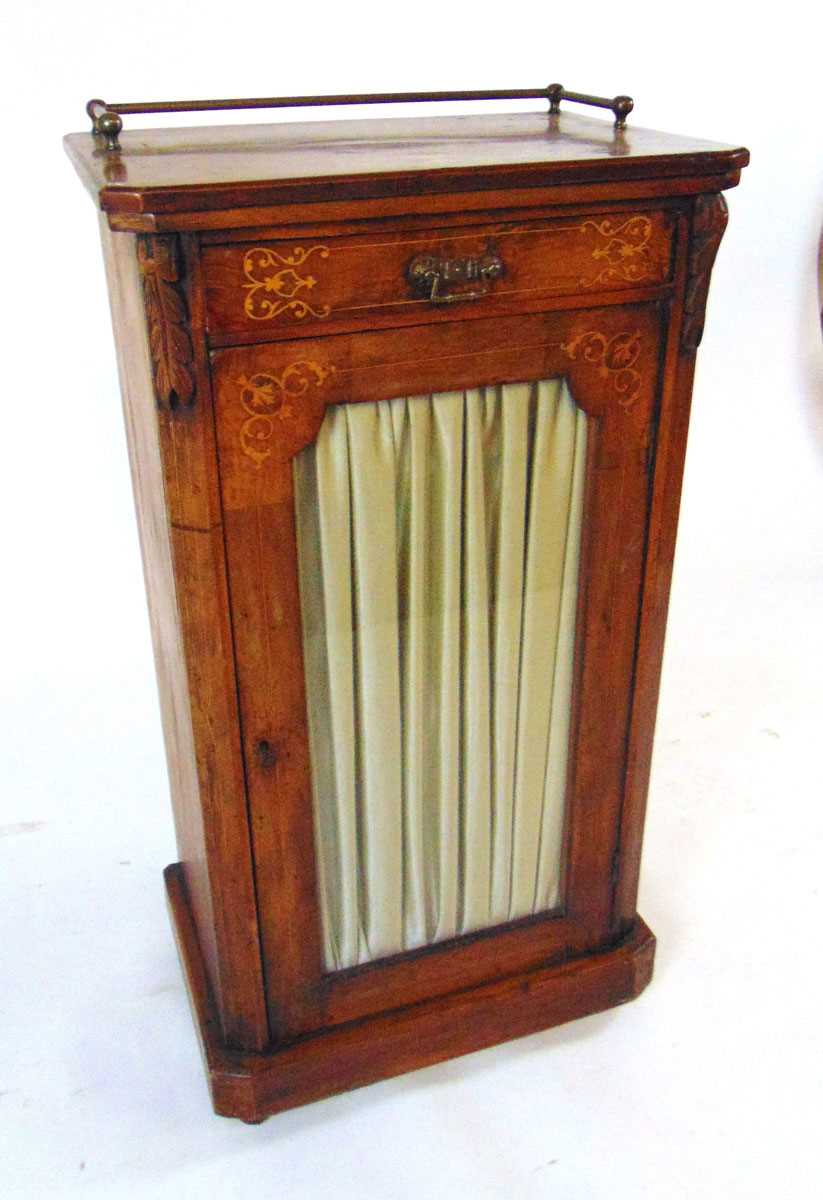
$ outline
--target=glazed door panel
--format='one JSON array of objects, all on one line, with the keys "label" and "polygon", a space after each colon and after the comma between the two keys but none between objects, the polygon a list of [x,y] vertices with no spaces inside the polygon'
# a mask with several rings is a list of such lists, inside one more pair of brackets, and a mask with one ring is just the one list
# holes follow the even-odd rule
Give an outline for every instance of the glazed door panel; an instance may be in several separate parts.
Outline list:
[{"label": "glazed door panel", "polygon": [[[654,421],[660,354],[659,310],[650,304],[286,342],[216,351],[212,363],[233,625],[269,1011],[278,1038],[482,982],[604,945],[608,937],[648,505],[647,459]],[[495,579],[521,596],[502,616]],[[520,451],[510,453],[514,428],[520,428]],[[554,705],[545,678],[559,679]]]},{"label": "glazed door panel", "polygon": [[588,421],[561,378],[329,407],[316,440],[293,460],[317,856],[326,970],[344,969],[555,909],[559,901]]}]

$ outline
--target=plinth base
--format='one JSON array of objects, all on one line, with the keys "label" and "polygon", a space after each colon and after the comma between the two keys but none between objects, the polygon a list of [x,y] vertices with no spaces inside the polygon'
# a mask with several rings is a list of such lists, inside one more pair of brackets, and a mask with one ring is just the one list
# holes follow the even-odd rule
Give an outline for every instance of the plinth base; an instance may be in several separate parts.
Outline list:
[{"label": "plinth base", "polygon": [[607,951],[508,978],[321,1031],[259,1054],[233,1050],[222,1044],[219,1024],[188,902],[182,866],[174,863],[164,873],[171,917],[201,1045],[214,1111],[254,1124],[278,1112],[595,1013],[636,998],[652,978],[655,938],[640,917],[621,943]]}]

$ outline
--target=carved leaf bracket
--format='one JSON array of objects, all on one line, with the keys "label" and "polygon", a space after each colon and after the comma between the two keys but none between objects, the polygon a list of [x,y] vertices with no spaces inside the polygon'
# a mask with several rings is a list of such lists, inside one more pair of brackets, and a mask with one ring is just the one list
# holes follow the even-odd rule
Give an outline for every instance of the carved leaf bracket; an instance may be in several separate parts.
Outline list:
[{"label": "carved leaf bracket", "polygon": [[728,209],[723,194],[700,195],[695,202],[681,336],[681,347],[685,352],[695,353],[702,339],[709,287],[714,261],[728,221]]},{"label": "carved leaf bracket", "polygon": [[192,345],[187,305],[181,282],[180,259],[177,237],[148,235],[138,238],[137,250],[138,262],[142,279],[155,393],[158,405],[169,410],[191,406],[195,399],[195,382]]}]

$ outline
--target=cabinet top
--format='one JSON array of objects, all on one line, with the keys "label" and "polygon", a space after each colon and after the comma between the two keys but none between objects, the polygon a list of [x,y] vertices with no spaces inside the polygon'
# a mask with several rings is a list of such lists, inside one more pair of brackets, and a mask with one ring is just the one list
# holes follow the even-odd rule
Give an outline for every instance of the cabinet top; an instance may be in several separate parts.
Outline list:
[{"label": "cabinet top", "polygon": [[[616,129],[607,121],[564,111],[552,116],[545,112],[531,113],[324,121],[123,131],[119,151],[106,151],[90,133],[68,134],[65,148],[91,195],[118,228],[172,227],[174,214],[201,214],[196,223],[205,228],[214,222],[206,216],[221,211],[329,201],[357,201],[448,193],[627,182],[631,181],[712,177],[701,191],[733,186],[749,157],[746,149],[638,128]],[[666,191],[697,190],[671,184]]]}]

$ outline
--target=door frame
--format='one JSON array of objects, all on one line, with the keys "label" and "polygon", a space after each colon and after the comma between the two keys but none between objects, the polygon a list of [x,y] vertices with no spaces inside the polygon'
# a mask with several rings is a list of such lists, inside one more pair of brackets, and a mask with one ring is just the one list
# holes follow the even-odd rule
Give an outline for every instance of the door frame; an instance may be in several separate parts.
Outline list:
[{"label": "door frame", "polygon": [[[601,949],[611,942],[614,892],[650,494],[648,468],[660,386],[663,322],[659,305],[648,303],[339,335],[216,350],[211,355],[218,455],[243,743],[268,1006],[273,1040],[282,1040]],[[310,755],[304,679],[292,458],[316,437],[328,406],[557,376],[566,376],[573,398],[589,419],[565,830],[563,902],[559,909],[339,972],[324,970],[314,848]]]}]

